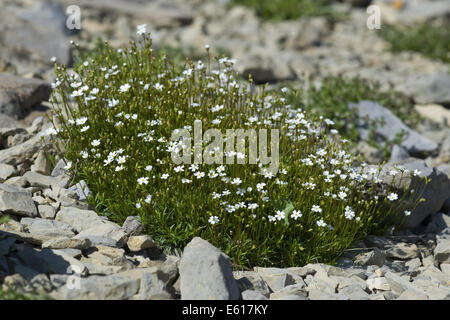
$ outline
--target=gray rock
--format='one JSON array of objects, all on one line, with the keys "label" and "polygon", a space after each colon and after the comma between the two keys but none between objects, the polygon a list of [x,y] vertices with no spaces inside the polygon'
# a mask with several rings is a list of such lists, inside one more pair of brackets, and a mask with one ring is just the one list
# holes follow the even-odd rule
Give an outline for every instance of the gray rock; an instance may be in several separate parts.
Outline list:
[{"label": "gray rock", "polygon": [[4,114],[11,117],[20,117],[24,116],[25,112],[31,109],[32,106],[42,101],[48,100],[51,91],[50,86],[47,82],[39,79],[27,79],[9,74],[0,74],[0,113]]},{"label": "gray rock", "polygon": [[389,258],[395,259],[408,260],[413,259],[419,256],[419,251],[416,245],[415,244],[403,243],[404,242],[396,244],[394,247],[388,249],[386,252],[386,256]]},{"label": "gray rock", "polygon": [[139,216],[128,216],[123,224],[122,229],[123,227],[124,232],[129,236],[139,235],[142,231],[143,227]]},{"label": "gray rock", "polygon": [[267,284],[263,279],[257,272],[251,271],[238,271],[234,272],[234,276],[237,281],[238,285],[241,292],[247,290],[254,290],[262,294],[268,298],[271,292]]},{"label": "gray rock", "polygon": [[37,172],[29,171],[22,176],[31,184],[29,185],[34,186],[42,189],[49,188],[53,186],[64,188],[68,185],[69,181],[70,180],[66,177],[62,176],[54,177],[44,175]]},{"label": "gray rock", "polygon": [[42,244],[42,248],[57,249],[65,249],[69,248],[76,249],[85,249],[91,246],[91,242],[87,239],[80,239],[82,240],[76,239],[60,238],[57,238],[46,241]]},{"label": "gray rock", "polygon": [[349,298],[349,300],[369,300],[370,297],[368,293],[361,288],[361,286],[354,284],[356,285],[351,285],[346,287],[338,292],[342,294]]},{"label": "gray rock", "polygon": [[54,299],[63,300],[125,300],[130,298],[138,292],[139,288],[139,280],[115,275],[110,275],[106,276],[91,276],[87,278],[80,278],[79,287],[76,291],[65,286],[61,286],[57,290],[52,292],[51,295]]},{"label": "gray rock", "polygon": [[81,201],[85,201],[87,198],[91,193],[90,189],[88,188],[87,183],[83,180],[82,180],[68,189],[74,192],[78,195],[78,199]]},{"label": "gray rock", "polygon": [[142,300],[160,300],[171,299],[171,295],[168,291],[165,282],[160,279],[156,273],[144,273],[141,279],[139,292],[136,298]]},{"label": "gray rock", "polygon": [[227,256],[209,243],[201,238],[195,237],[185,248],[180,263],[179,270],[181,282],[180,284],[181,296],[182,300],[196,300],[200,299],[215,300],[236,300],[240,298],[240,294],[237,283],[233,276],[231,264]]},{"label": "gray rock", "polygon": [[130,251],[135,252],[153,247],[157,246],[156,245],[151,237],[147,235],[142,235],[138,236],[130,236],[127,242],[127,245],[130,250]]},{"label": "gray rock", "polygon": [[380,267],[384,264],[386,256],[382,251],[377,248],[375,248],[375,249],[369,252],[360,254],[355,258],[355,264],[363,266],[374,265],[376,265]]},{"label": "gray rock", "polygon": [[349,298],[342,294],[331,293],[322,291],[319,289],[313,288],[313,289],[308,290],[309,294],[308,296],[309,300],[349,300]]},{"label": "gray rock", "polygon": [[89,240],[93,246],[101,245],[111,247],[117,247],[119,246],[116,240],[112,239],[108,237],[102,236],[84,235],[77,240]]},{"label": "gray rock", "polygon": [[64,168],[66,165],[68,161],[63,159],[60,159],[56,164],[51,173],[52,178],[53,177],[56,177],[62,175],[63,175],[67,172],[66,171]]},{"label": "gray rock", "polygon": [[51,167],[50,169],[51,164],[44,151],[39,151],[38,155],[30,169],[35,172],[45,175],[49,175],[50,173]]},{"label": "gray rock", "polygon": [[279,294],[278,292],[276,293],[271,294],[270,299],[271,300],[307,300],[309,299],[303,296],[304,295],[286,294]]},{"label": "gray rock", "polygon": [[409,290],[404,290],[396,300],[428,300],[428,296],[417,291]]},{"label": "gray rock", "polygon": [[[38,214],[36,206],[31,196],[25,193],[18,191],[13,191],[8,187],[4,187],[7,185],[3,185],[3,190],[0,190],[0,209],[3,213],[21,216],[36,217]],[[5,191],[10,190],[12,191]]]},{"label": "gray rock", "polygon": [[408,269],[409,272],[413,272],[418,270],[422,265],[421,260],[419,258],[415,258],[411,260],[410,260],[405,263],[405,265]]},{"label": "gray rock", "polygon": [[391,290],[391,288],[388,282],[385,277],[378,277],[374,278],[370,278],[366,280],[367,285],[368,289],[372,291],[377,290],[387,291]]},{"label": "gray rock", "polygon": [[[406,197],[405,201],[409,207],[419,198],[423,198],[427,201],[418,204],[415,208],[411,209],[411,214],[407,218],[404,225],[407,229],[412,229],[418,226],[424,219],[433,214],[439,212],[444,203],[450,196],[450,180],[447,175],[435,168],[429,168],[423,160],[416,159],[414,160],[406,160],[392,164],[384,165],[378,178],[382,180],[384,184],[389,185],[393,183],[393,186],[400,195],[404,187],[409,190],[415,190],[414,195]],[[409,173],[398,174],[394,177],[388,173],[397,166],[409,170]],[[420,170],[420,176],[415,176],[412,174],[414,170]],[[425,183],[424,178],[425,177],[431,180],[428,184]],[[365,170],[369,170],[371,166],[367,166]]]},{"label": "gray rock", "polygon": [[53,206],[49,205],[38,205],[38,211],[39,215],[41,218],[50,219],[54,219],[56,215],[56,210]]},{"label": "gray rock", "polygon": [[24,247],[16,253],[17,256],[25,265],[34,269],[40,273],[44,273],[48,274],[53,273],[62,274],[66,274],[71,266],[76,266],[81,270],[81,274],[85,274],[87,270],[83,264],[78,260],[67,254],[61,251],[49,249],[36,250],[28,247]]},{"label": "gray rock", "polygon": [[[127,240],[127,236],[119,226],[111,222],[107,222],[81,231],[81,232],[74,237],[74,239],[88,239],[92,240],[92,237],[100,237],[114,239],[112,240],[116,241],[117,246],[121,247],[125,244]],[[143,245],[149,245],[148,239]]]},{"label": "gray rock", "polygon": [[38,134],[23,143],[13,147],[6,149],[0,151],[0,163],[4,163],[17,166],[24,163],[29,161],[37,151],[49,145],[49,139],[45,140],[45,138]]},{"label": "gray rock", "polygon": [[435,234],[440,232],[447,228],[450,228],[450,217],[448,214],[444,214],[441,212],[439,212],[431,216],[431,220],[427,226],[426,228],[426,232],[429,233],[433,233]]},{"label": "gray rock", "polygon": [[7,164],[0,163],[0,183],[2,183],[12,176],[16,174],[18,174],[17,173],[16,169],[12,166]]},{"label": "gray rock", "polygon": [[35,293],[45,294],[49,292],[53,289],[53,287],[50,280],[46,274],[38,274],[30,280],[30,284],[33,289]]},{"label": "gray rock", "polygon": [[409,280],[409,276],[403,277],[391,272],[387,272],[385,275],[386,280],[390,287],[392,291],[396,294],[401,295],[404,291],[408,290],[416,292],[418,294],[422,295],[426,295],[426,293],[422,290],[413,286],[411,282]]},{"label": "gray rock", "polygon": [[439,263],[449,263],[450,261],[450,240],[446,239],[444,240],[438,241],[438,243],[435,249],[434,250],[434,259]]},{"label": "gray rock", "polygon": [[39,245],[39,246],[44,242],[51,239],[50,237],[41,235],[35,235],[28,233],[1,226],[0,227],[0,233],[10,237],[13,237],[21,241],[31,244],[35,245]]},{"label": "gray rock", "polygon": [[433,103],[443,105],[450,105],[450,76],[447,74],[431,73],[433,74],[414,74],[408,77],[404,83],[400,86],[398,86],[398,90],[402,91],[411,96],[413,96],[415,101],[420,104],[426,104]]},{"label": "gray rock", "polygon": [[426,153],[431,153],[438,150],[438,145],[408,127],[389,110],[378,103],[370,101],[364,100],[357,103],[349,103],[349,108],[357,111],[359,117],[358,132],[363,140],[369,141],[370,125],[372,121],[382,122],[382,125],[380,124],[375,127],[375,140],[383,144],[387,140],[391,141],[395,139],[398,133],[405,132],[407,136],[400,144],[400,146],[407,150],[410,155],[420,155]]},{"label": "gray rock", "polygon": [[59,4],[50,2],[39,2],[30,7],[22,8],[15,6],[9,6],[2,8],[1,14],[0,33],[2,37],[0,40],[0,44],[3,49],[0,53],[0,60],[13,65],[18,73],[30,72],[31,71],[39,72],[42,70],[50,69],[53,65],[49,58],[56,56],[58,63],[67,64],[70,62],[70,50],[68,38],[65,33],[69,30],[65,27],[66,18],[64,10]]},{"label": "gray rock", "polygon": [[104,224],[111,223],[104,220],[99,216],[98,216],[96,212],[91,210],[84,210],[76,208],[68,207],[63,207],[57,214],[55,220],[59,221],[64,222],[72,226],[78,233],[85,230],[92,228],[94,226],[99,226]]},{"label": "gray rock", "polygon": [[243,301],[244,300],[268,300],[268,298],[258,291],[256,290],[248,290],[250,289],[246,290],[241,293]]},{"label": "gray rock", "polygon": [[25,230],[34,235],[40,235],[50,237],[63,237],[70,238],[76,235],[73,229],[69,224],[57,221],[50,220],[46,219],[36,218],[33,219],[29,218],[21,218],[21,224],[25,226]]},{"label": "gray rock", "polygon": [[298,296],[302,296],[306,298],[308,295],[308,293],[306,289],[306,285],[303,281],[302,283],[292,284],[294,285],[289,285],[277,291],[276,291],[270,295],[270,299],[272,300],[278,297],[288,296],[293,295]]},{"label": "gray rock", "polygon": [[392,147],[392,148],[390,157],[389,162],[395,162],[403,160],[410,158],[410,155],[406,149],[396,144]]}]

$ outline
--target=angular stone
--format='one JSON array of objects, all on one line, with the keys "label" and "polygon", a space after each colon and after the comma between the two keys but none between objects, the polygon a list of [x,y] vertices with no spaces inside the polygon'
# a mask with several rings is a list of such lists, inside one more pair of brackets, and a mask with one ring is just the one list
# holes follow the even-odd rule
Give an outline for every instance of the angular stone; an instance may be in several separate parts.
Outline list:
[{"label": "angular stone", "polygon": [[38,212],[40,217],[46,219],[54,219],[56,215],[56,210],[53,206],[49,205],[38,205]]},{"label": "angular stone", "polygon": [[363,253],[358,255],[355,259],[355,264],[358,265],[365,266],[372,265],[376,265],[380,267],[384,264],[386,256],[382,251],[377,248],[375,248],[375,249],[367,253]]},{"label": "angular stone", "polygon": [[78,199],[81,201],[85,201],[87,198],[91,193],[90,189],[88,188],[87,183],[83,180],[82,180],[68,189],[74,192],[78,195]]},{"label": "angular stone", "polygon": [[241,292],[247,290],[254,290],[262,294],[268,298],[271,292],[267,284],[263,279],[257,272],[251,271],[238,271],[234,272],[234,276],[237,281],[238,285]]},{"label": "angular stone", "polygon": [[432,153],[438,149],[438,145],[408,127],[389,110],[378,103],[364,100],[356,104],[354,103],[349,103],[349,108],[357,110],[359,118],[359,125],[358,130],[363,140],[368,141],[370,129],[369,129],[367,121],[382,121],[384,125],[377,125],[375,128],[375,135],[382,143],[386,140],[393,141],[399,132],[406,132],[406,137],[400,144],[400,146],[407,150],[410,155],[419,155],[425,153]]},{"label": "angular stone", "polygon": [[44,175],[37,172],[29,171],[22,176],[31,184],[29,185],[34,186],[42,189],[49,188],[53,186],[64,188],[68,185],[69,181],[68,177],[63,176],[53,177]]},{"label": "angular stone", "polygon": [[196,300],[200,299],[215,300],[236,300],[240,298],[240,293],[236,281],[233,276],[231,264],[227,256],[208,242],[196,236],[185,248],[180,263],[179,270],[181,282],[180,285],[181,295],[181,299],[186,300]]},{"label": "angular stone", "polygon": [[66,171],[64,168],[67,164],[68,161],[63,159],[60,159],[56,164],[52,171],[50,175],[53,177],[56,177],[61,175],[65,175]]},{"label": "angular stone", "polygon": [[77,208],[67,207],[63,207],[57,214],[55,220],[64,222],[70,225],[74,228],[76,232],[80,232],[92,228],[93,226],[97,226],[109,223],[103,219],[99,216],[98,216],[96,212],[91,210],[82,210]]},{"label": "angular stone", "polygon": [[162,300],[171,299],[171,295],[168,291],[165,282],[160,279],[156,273],[143,273],[140,284],[140,288],[136,298],[140,300]]},{"label": "angular stone", "polygon": [[21,117],[34,105],[40,102],[48,99],[51,91],[50,86],[47,82],[39,79],[28,79],[10,74],[0,74],[0,113],[5,114],[11,117]]},{"label": "angular stone", "polygon": [[242,298],[244,300],[268,300],[268,298],[260,292],[256,290],[251,290],[247,289],[249,290],[243,290],[245,291],[241,292]]},{"label": "angular stone", "polygon": [[422,294],[416,291],[408,290],[404,290],[396,300],[428,300],[428,296],[426,294]]},{"label": "angular stone", "polygon": [[82,240],[76,239],[60,238],[56,238],[44,242],[42,245],[42,248],[57,249],[64,249],[68,248],[79,249],[85,249],[91,246],[91,242],[87,239],[80,239]]},{"label": "angular stone", "polygon": [[20,192],[9,192],[4,190],[0,190],[0,209],[3,213],[21,216],[32,217],[36,217],[38,214],[36,206],[33,200],[30,195]]},{"label": "angular stone", "polygon": [[410,260],[405,263],[405,265],[408,269],[409,272],[413,272],[418,270],[422,265],[421,260],[419,258],[415,258],[411,260]]},{"label": "angular stone", "polygon": [[346,296],[351,300],[369,300],[370,296],[367,292],[362,289],[360,285],[351,285],[346,287],[338,292]]},{"label": "angular stone", "polygon": [[450,263],[450,240],[442,240],[438,242],[438,244],[434,250],[434,259],[439,263]]},{"label": "angular stone", "polygon": [[51,167],[50,169],[51,164],[44,151],[39,151],[38,155],[30,169],[32,171],[45,175],[49,175],[50,173]]},{"label": "angular stone", "polygon": [[66,286],[62,286],[57,290],[52,292],[51,295],[54,299],[61,300],[125,300],[130,298],[138,292],[139,288],[139,280],[115,275],[101,276],[94,276],[96,275],[85,278],[80,278],[79,287],[77,290],[70,289]]},{"label": "angular stone", "polygon": [[51,239],[51,237],[39,235],[31,235],[33,234],[23,232],[0,226],[0,234],[3,234],[10,237],[13,237],[21,241],[31,244],[35,245],[39,245],[39,246],[44,242]]},{"label": "angular stone", "polygon": [[420,289],[414,287],[411,282],[391,272],[387,272],[385,276],[386,279],[393,292],[399,295],[403,293],[405,290],[409,290],[417,292],[418,294],[422,294],[426,295],[424,291]]},{"label": "angular stone", "polygon": [[128,216],[123,224],[122,229],[123,227],[124,232],[129,236],[139,235],[142,231],[143,227],[139,216]]},{"label": "angular stone", "polygon": [[17,172],[14,166],[8,165],[9,164],[0,163],[0,183],[2,183],[12,176],[16,174]]},{"label": "angular stone", "polygon": [[385,277],[377,277],[375,278],[370,278],[366,280],[367,285],[368,289],[372,291],[376,290],[380,290],[387,291],[391,290],[391,288],[388,282]]},{"label": "angular stone", "polygon": [[119,226],[110,222],[104,223],[88,229],[83,230],[73,238],[76,239],[84,239],[86,238],[92,240],[91,237],[100,237],[113,239],[116,243],[117,246],[122,247],[125,243],[127,239],[127,236]]},{"label": "angular stone", "polygon": [[386,253],[387,257],[394,259],[408,260],[413,259],[419,256],[419,251],[416,245],[415,244],[405,243],[398,243],[393,247],[387,250]]},{"label": "angular stone", "polygon": [[33,235],[44,236],[55,238],[61,237],[70,238],[76,235],[75,234],[73,228],[68,224],[63,222],[45,219],[37,218],[33,219],[29,218],[21,218],[21,224],[25,226],[25,230]]},{"label": "angular stone", "polygon": [[7,149],[0,150],[0,163],[4,163],[16,166],[24,163],[29,161],[37,151],[49,145],[50,143],[49,139],[42,136],[38,134],[23,143]]},{"label": "angular stone", "polygon": [[130,251],[135,252],[153,247],[157,246],[156,245],[151,237],[147,235],[143,235],[139,236],[130,236],[127,242],[127,245],[130,250]]}]

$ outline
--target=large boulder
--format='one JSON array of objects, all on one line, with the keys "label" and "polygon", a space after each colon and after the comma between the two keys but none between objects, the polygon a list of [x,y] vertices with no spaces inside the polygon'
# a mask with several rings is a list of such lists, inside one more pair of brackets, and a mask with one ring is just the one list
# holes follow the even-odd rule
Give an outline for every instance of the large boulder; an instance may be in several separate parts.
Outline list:
[{"label": "large boulder", "polygon": [[406,136],[400,144],[410,155],[420,155],[434,152],[438,150],[438,145],[408,127],[397,117],[389,110],[378,103],[371,101],[363,100],[357,103],[349,103],[349,108],[356,110],[358,112],[359,120],[358,127],[357,129],[362,139],[368,142],[371,129],[371,123],[374,121],[378,122],[375,128],[375,141],[383,143],[389,140],[389,141],[393,141],[399,133],[404,132]]},{"label": "large boulder", "polygon": [[[426,202],[421,202],[414,208],[410,208],[411,213],[407,218],[404,225],[407,229],[412,229],[420,225],[427,217],[436,213],[442,208],[446,200],[450,198],[450,179],[446,174],[435,168],[431,168],[427,166],[424,160],[414,159],[409,159],[394,163],[390,163],[383,166],[378,177],[381,181],[387,185],[393,184],[400,198],[402,192],[405,188],[409,194],[414,189],[412,195],[406,196],[405,200],[408,206],[413,204],[420,198],[424,198]],[[394,176],[390,173],[395,169],[400,168],[407,169],[403,173],[399,173]],[[379,168],[372,166],[367,166],[364,171],[369,172],[370,168]],[[430,181],[425,184],[425,177]]]},{"label": "large boulder", "polygon": [[188,300],[236,300],[240,298],[240,294],[237,283],[233,276],[231,264],[227,256],[208,242],[196,236],[185,248],[179,265],[180,281],[181,299]]}]

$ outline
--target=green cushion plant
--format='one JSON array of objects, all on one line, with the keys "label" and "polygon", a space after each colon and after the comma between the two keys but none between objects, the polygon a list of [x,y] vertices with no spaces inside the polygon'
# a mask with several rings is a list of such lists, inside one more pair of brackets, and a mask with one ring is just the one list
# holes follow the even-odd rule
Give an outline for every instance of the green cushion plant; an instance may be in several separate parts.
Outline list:
[{"label": "green cushion plant", "polygon": [[[234,264],[242,267],[263,266],[295,266],[317,261],[332,263],[355,240],[367,234],[384,230],[387,222],[397,224],[403,220],[405,205],[389,185],[381,193],[376,169],[369,175],[354,167],[356,159],[345,150],[346,139],[340,139],[331,120],[320,116],[312,117],[287,103],[288,89],[269,93],[263,88],[253,93],[251,80],[240,83],[233,68],[234,61],[225,57],[212,61],[207,48],[208,61],[187,62],[181,71],[163,55],[154,53],[144,26],[138,26],[140,39],[129,47],[117,50],[105,44],[96,55],[70,70],[63,66],[55,66],[57,77],[54,87],[54,126],[45,133],[53,136],[67,162],[66,168],[75,180],[84,179],[93,193],[89,200],[96,209],[121,224],[127,216],[139,215],[148,234],[167,251],[182,249],[195,235],[206,239],[229,255]],[[222,156],[219,141],[232,142],[227,129],[252,129],[260,134],[266,130],[271,160],[279,154],[278,171],[262,165],[264,152],[260,149],[263,139],[259,136],[258,163],[250,164],[251,144],[247,142],[241,153],[223,147],[227,158]],[[173,155],[187,155],[183,141],[171,139],[174,132],[191,134],[198,150],[205,160],[208,155],[218,155],[216,164],[196,163],[174,163]],[[204,130],[215,128],[220,134],[210,141],[195,132],[200,122]],[[229,159],[246,164],[226,164]]]}]

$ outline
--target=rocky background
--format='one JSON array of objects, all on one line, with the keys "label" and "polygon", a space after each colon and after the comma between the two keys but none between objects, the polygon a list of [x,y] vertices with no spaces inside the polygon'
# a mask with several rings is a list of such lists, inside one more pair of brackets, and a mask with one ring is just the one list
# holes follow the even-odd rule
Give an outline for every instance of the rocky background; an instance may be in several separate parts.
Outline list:
[{"label": "rocky background", "polygon": [[[240,7],[228,8],[227,1],[175,0],[166,1],[124,0],[65,0],[44,2],[36,0],[1,0],[0,5],[0,286],[3,290],[55,299],[181,299],[362,299],[381,300],[404,299],[450,299],[450,78],[448,65],[430,60],[417,53],[390,53],[384,40],[366,27],[366,7],[371,1],[336,1],[333,5],[336,10],[350,13],[344,21],[331,21],[325,17],[303,18],[294,21],[268,22],[260,20],[251,9]],[[84,181],[71,181],[64,173],[62,159],[54,166],[49,159],[56,154],[53,145],[41,135],[51,125],[45,116],[49,114],[51,83],[54,79],[52,57],[59,63],[70,64],[74,61],[71,39],[84,48],[93,48],[98,37],[109,39],[113,46],[125,45],[135,34],[136,26],[143,23],[151,30],[155,48],[178,48],[188,55],[201,55],[207,43],[213,52],[225,52],[237,59],[237,70],[244,76],[251,74],[256,83],[268,82],[273,86],[289,83],[296,87],[318,83],[327,75],[359,76],[366,79],[379,81],[386,89],[390,86],[414,99],[417,111],[430,120],[413,131],[376,101],[354,102],[362,119],[384,117],[389,125],[376,129],[379,136],[390,138],[400,129],[409,131],[409,138],[395,147],[386,169],[395,164],[417,169],[432,180],[425,190],[426,203],[420,205],[410,217],[404,230],[381,237],[371,236],[348,251],[335,266],[315,264],[284,269],[255,267],[252,272],[234,269],[225,255],[201,238],[194,238],[179,256],[164,255],[149,236],[140,234],[142,227],[138,217],[129,217],[122,227],[97,214],[85,201],[89,190]],[[387,1],[372,1],[382,7],[382,23],[406,24],[450,17],[450,2],[445,0],[408,1],[400,10]],[[81,30],[69,30],[65,27],[67,18],[65,10],[70,4],[81,7]],[[380,160],[367,143],[360,143],[360,150],[373,164]],[[411,181],[404,181],[413,188],[417,186]]]}]

